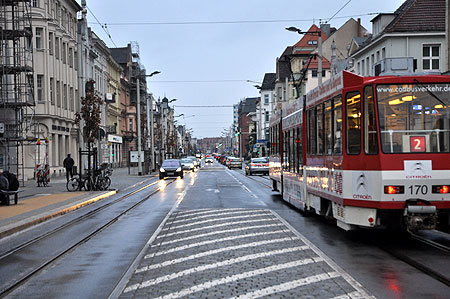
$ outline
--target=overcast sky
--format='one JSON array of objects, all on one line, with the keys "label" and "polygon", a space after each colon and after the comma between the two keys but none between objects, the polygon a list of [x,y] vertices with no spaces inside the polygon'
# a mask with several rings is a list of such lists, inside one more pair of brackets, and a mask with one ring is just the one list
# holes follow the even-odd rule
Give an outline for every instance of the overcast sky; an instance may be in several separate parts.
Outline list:
[{"label": "overcast sky", "polygon": [[[178,118],[179,123],[193,129],[196,138],[221,136],[222,131],[232,125],[232,107],[192,108],[184,106],[232,105],[247,97],[259,96],[258,91],[248,80],[261,82],[266,72],[275,72],[275,62],[287,46],[293,45],[302,37],[298,34],[286,31],[285,27],[294,26],[305,31],[314,23],[318,25],[320,20],[327,21],[336,14],[330,22],[331,26],[338,28],[350,18],[361,18],[363,26],[372,31],[370,20],[375,17],[374,13],[395,11],[403,2],[402,0],[326,0],[316,1],[294,0],[188,0],[87,0],[89,26],[111,47],[124,47],[131,41],[137,41],[140,47],[141,62],[150,74],[154,69],[162,72],[158,75],[148,79],[148,87],[156,98],[178,99],[174,103],[176,116],[183,113],[185,117]],[[94,17],[103,25],[106,24],[111,40]]]}]

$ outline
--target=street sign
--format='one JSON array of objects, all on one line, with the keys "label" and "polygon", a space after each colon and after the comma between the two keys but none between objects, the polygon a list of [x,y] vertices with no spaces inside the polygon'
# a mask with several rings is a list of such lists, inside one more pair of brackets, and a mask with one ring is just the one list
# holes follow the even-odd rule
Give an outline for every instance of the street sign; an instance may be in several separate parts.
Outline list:
[{"label": "street sign", "polygon": [[[139,159],[138,161],[138,151],[130,151],[130,162],[133,163],[138,163]],[[144,152],[141,152],[141,156],[140,158],[141,162],[144,162]]]}]

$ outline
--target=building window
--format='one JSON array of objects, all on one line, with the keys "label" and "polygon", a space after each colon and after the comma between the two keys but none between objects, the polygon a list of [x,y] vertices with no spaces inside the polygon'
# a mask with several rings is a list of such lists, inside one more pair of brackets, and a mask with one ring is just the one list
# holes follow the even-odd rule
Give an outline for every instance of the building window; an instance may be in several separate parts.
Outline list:
[{"label": "building window", "polygon": [[77,89],[75,91],[75,99],[77,102],[75,106],[76,112],[79,112],[79,93]]},{"label": "building window", "polygon": [[440,46],[438,45],[423,45],[423,70],[439,70]]},{"label": "building window", "polygon": [[53,33],[51,32],[49,32],[49,39],[48,43],[49,49],[49,55],[53,55]]},{"label": "building window", "polygon": [[41,49],[42,47],[42,38],[41,40],[42,36],[43,28],[36,28],[36,49]]},{"label": "building window", "polygon": [[37,75],[37,100],[38,102],[42,102],[43,100],[43,86],[44,76],[42,75]]},{"label": "building window", "polygon": [[32,6],[35,7],[40,7],[40,5],[39,0],[32,0]]},{"label": "building window", "polygon": [[265,113],[265,122],[269,122],[269,113],[267,110]]},{"label": "building window", "polygon": [[56,37],[55,38],[55,58],[59,60],[60,56],[60,38]]},{"label": "building window", "polygon": [[52,105],[56,104],[55,103],[54,94],[54,78],[50,78],[50,100]]},{"label": "building window", "polygon": [[383,46],[381,54],[381,59],[384,59],[386,56],[386,50]]},{"label": "building window", "polygon": [[265,105],[268,105],[269,103],[269,96],[267,93],[265,96],[264,94],[264,99]]},{"label": "building window", "polygon": [[129,120],[129,131],[133,131],[133,120],[131,117]]},{"label": "building window", "polygon": [[61,94],[60,81],[56,81],[56,95],[57,107],[61,107]]},{"label": "building window", "polygon": [[71,68],[73,68],[73,49],[71,48],[69,48],[68,55],[68,63]]},{"label": "building window", "polygon": [[66,43],[63,42],[62,45],[62,61],[64,65],[66,62]]},{"label": "building window", "polygon": [[70,103],[69,102],[70,106],[70,111],[74,111],[74,91],[72,86],[70,89],[69,97]]},{"label": "building window", "polygon": [[67,84],[64,84],[63,87],[63,108],[66,109],[67,109],[68,105],[67,104]]},{"label": "building window", "polygon": [[78,70],[78,52],[76,51],[74,51],[74,69],[77,70]]}]

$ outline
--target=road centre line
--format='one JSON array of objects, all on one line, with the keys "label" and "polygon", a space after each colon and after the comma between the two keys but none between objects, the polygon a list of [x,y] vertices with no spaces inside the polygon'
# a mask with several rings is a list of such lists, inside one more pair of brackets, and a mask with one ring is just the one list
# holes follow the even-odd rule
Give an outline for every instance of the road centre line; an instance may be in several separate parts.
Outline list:
[{"label": "road centre line", "polygon": [[301,266],[314,263],[322,262],[324,260],[321,258],[307,258],[307,259],[295,261],[277,265],[275,265],[246,272],[229,276],[199,284],[199,285],[189,287],[177,292],[171,293],[167,295],[156,298],[178,298],[196,293],[216,286],[224,284],[229,283],[243,279],[253,277],[259,275],[266,274],[272,272]]},{"label": "road centre line", "polygon": [[321,274],[308,277],[292,281],[286,282],[277,286],[273,286],[247,293],[243,295],[239,295],[239,298],[259,298],[272,295],[281,292],[288,291],[292,289],[314,283],[335,278],[340,277],[339,273],[335,272],[329,272],[327,273]]},{"label": "road centre line", "polygon": [[263,218],[255,220],[248,220],[229,222],[221,223],[219,224],[202,227],[191,229],[179,231],[168,233],[164,233],[160,234],[157,238],[162,238],[179,234],[189,233],[191,232],[205,230],[217,228],[226,226],[243,224],[259,222],[266,221],[272,221],[275,219],[271,217],[269,218]]},{"label": "road centre line", "polygon": [[[211,217],[223,216],[226,215],[245,214],[251,214],[260,212],[265,210],[243,210],[241,211],[232,211],[228,212],[228,211],[221,213],[209,215],[203,215],[194,217],[187,219],[183,219],[172,221],[171,224],[177,223],[190,221],[199,219],[203,219]],[[267,214],[269,214],[268,211]]]},{"label": "road centre line", "polygon": [[199,238],[220,234],[236,232],[239,232],[253,229],[266,228],[278,226],[282,226],[284,225],[280,223],[277,223],[273,224],[261,225],[253,226],[241,227],[239,228],[226,230],[209,232],[209,233],[200,234],[178,239],[168,241],[159,243],[159,245],[167,245],[179,242],[186,241]]},{"label": "road centre line", "polygon": [[[243,235],[234,236],[222,238],[195,243],[177,247],[173,248],[163,251],[158,251],[154,253],[145,256],[145,258],[151,258],[155,256],[158,256],[184,250],[191,248],[222,242],[226,241],[230,241],[247,238],[252,237],[260,236],[264,236],[282,233],[284,234],[288,233],[292,233],[288,230],[279,230],[277,231],[265,232],[255,233]],[[298,238],[296,237],[292,237],[292,240],[296,240]]]},{"label": "road centre line", "polygon": [[[238,219],[242,219],[242,216],[236,216],[234,217],[226,217],[210,219],[202,221],[199,221],[187,224],[171,226],[164,230],[175,229],[198,225],[214,222],[227,220]],[[262,213],[251,215],[247,215],[246,218],[249,218],[266,216],[268,215],[267,211]]]},{"label": "road centre line", "polygon": [[274,251],[263,252],[255,254],[251,254],[219,262],[208,264],[203,265],[188,269],[175,273],[173,273],[145,281],[139,284],[132,285],[125,289],[125,293],[133,290],[140,289],[148,287],[184,276],[207,270],[239,263],[245,262],[256,259],[266,257],[282,254],[302,251],[310,248],[307,246],[302,246],[300,247],[295,247],[273,250]]},{"label": "road centre line", "polygon": [[280,243],[290,241],[293,239],[287,236],[286,238],[273,239],[243,244],[220,248],[203,252],[198,253],[193,255],[172,260],[164,261],[164,262],[146,266],[136,270],[135,273],[138,273],[160,268],[195,259],[224,252],[229,251],[237,250],[252,247],[256,247],[276,243]]}]

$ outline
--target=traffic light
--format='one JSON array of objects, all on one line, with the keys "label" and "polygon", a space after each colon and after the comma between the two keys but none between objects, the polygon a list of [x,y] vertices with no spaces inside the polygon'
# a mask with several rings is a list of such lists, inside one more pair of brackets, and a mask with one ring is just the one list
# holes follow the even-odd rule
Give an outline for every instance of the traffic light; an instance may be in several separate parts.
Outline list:
[{"label": "traffic light", "polygon": [[236,132],[235,135],[235,137],[238,137],[239,133],[240,132]]}]

